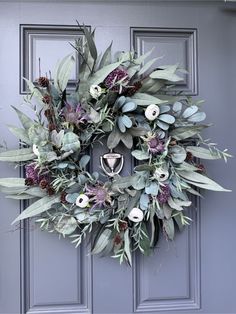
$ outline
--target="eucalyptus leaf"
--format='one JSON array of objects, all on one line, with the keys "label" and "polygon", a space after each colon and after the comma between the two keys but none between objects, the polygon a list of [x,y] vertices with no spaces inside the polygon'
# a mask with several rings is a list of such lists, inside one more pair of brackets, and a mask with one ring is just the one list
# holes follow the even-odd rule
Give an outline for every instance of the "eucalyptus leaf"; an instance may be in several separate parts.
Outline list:
[{"label": "eucalyptus leaf", "polygon": [[126,128],[131,128],[132,126],[132,121],[127,115],[123,115],[121,118],[123,123],[124,124]]},{"label": "eucalyptus leaf", "polygon": [[83,155],[80,160],[79,163],[79,165],[81,169],[85,169],[89,162],[91,158],[89,155]]},{"label": "eucalyptus leaf", "polygon": [[99,238],[97,240],[92,251],[92,254],[98,254],[102,252],[105,248],[110,240],[110,237],[112,232],[111,230],[106,228],[101,234]]},{"label": "eucalyptus leaf", "polygon": [[193,105],[189,107],[185,109],[185,110],[182,115],[183,118],[188,118],[194,114],[198,111],[198,107],[195,105]]},{"label": "eucalyptus leaf", "polygon": [[197,146],[187,146],[186,149],[187,152],[189,152],[195,157],[203,159],[210,159],[208,160],[220,159],[221,157],[215,152],[205,148]]},{"label": "eucalyptus leaf", "polygon": [[29,145],[32,145],[32,142],[30,140],[26,130],[21,128],[19,128],[12,126],[8,125],[8,128],[13,135],[14,135],[19,139]]},{"label": "eucalyptus leaf", "polygon": [[0,153],[0,161],[15,162],[21,162],[31,160],[35,158],[36,157],[32,150],[32,148],[21,148],[23,149],[13,150],[8,150]]},{"label": "eucalyptus leaf", "polygon": [[69,235],[73,233],[76,229],[78,225],[78,224],[75,218],[71,216],[64,216],[60,218],[59,218],[56,224],[55,225],[55,230],[59,233],[63,234],[64,235]]},{"label": "eucalyptus leaf", "polygon": [[176,145],[172,147],[169,150],[169,152],[171,156],[172,161],[175,163],[179,164],[183,162],[184,162],[184,159],[185,161],[187,155],[185,149],[182,147],[178,145]]},{"label": "eucalyptus leaf", "polygon": [[194,126],[190,126],[180,127],[174,129],[170,132],[170,136],[176,139],[177,140],[183,140],[191,137],[197,134],[198,134],[204,129],[210,126],[208,125],[198,125]]},{"label": "eucalyptus leaf", "polygon": [[59,202],[60,202],[60,196],[56,195],[52,196],[46,196],[40,199],[32,204],[23,211],[12,223],[13,224],[17,222],[18,221],[35,216],[36,216],[50,209],[53,204]]},{"label": "eucalyptus leaf", "polygon": [[163,219],[163,227],[167,236],[170,240],[173,240],[174,238],[175,231],[173,219],[171,218],[167,219]]},{"label": "eucalyptus leaf", "polygon": [[137,108],[137,104],[133,102],[128,102],[124,104],[122,108],[122,112],[124,113],[133,111]]},{"label": "eucalyptus leaf", "polygon": [[167,123],[168,124],[173,124],[175,122],[175,118],[172,116],[168,114],[163,114],[159,115],[158,119],[162,121],[163,122]]},{"label": "eucalyptus leaf", "polygon": [[147,153],[149,152],[139,150],[135,150],[131,152],[131,155],[137,159],[138,160],[146,160],[150,158],[149,154]]}]

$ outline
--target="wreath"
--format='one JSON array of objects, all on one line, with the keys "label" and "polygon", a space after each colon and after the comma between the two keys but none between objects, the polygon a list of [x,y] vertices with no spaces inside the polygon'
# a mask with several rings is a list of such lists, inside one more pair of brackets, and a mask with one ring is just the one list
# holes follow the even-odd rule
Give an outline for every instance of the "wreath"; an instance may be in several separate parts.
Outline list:
[{"label": "wreath", "polygon": [[[57,64],[53,78],[41,75],[35,84],[26,80],[30,92],[23,101],[34,111],[34,120],[13,106],[23,127],[10,126],[9,130],[20,139],[21,149],[1,151],[0,161],[12,162],[24,167],[25,178],[0,178],[1,191],[11,198],[19,200],[30,200],[27,208],[23,210],[13,223],[29,218],[34,217],[40,228],[49,232],[56,232],[64,237],[69,237],[76,247],[90,235],[93,254],[110,255],[121,262],[126,261],[131,265],[132,261],[132,252],[138,250],[147,256],[156,245],[161,230],[167,239],[173,240],[176,228],[181,229],[192,220],[186,213],[192,202],[193,197],[201,196],[200,189],[219,191],[228,191],[207,176],[205,166],[199,162],[199,158],[211,160],[230,157],[226,150],[220,151],[215,144],[203,139],[199,133],[210,125],[201,123],[207,116],[201,109],[202,101],[186,96],[182,93],[173,94],[173,86],[182,79],[182,73],[186,73],[178,64],[154,67],[158,58],[150,59],[151,51],[138,57],[134,52],[120,52],[115,62],[111,61],[111,44],[99,59],[94,41],[94,33],[82,26],[86,41],[76,40],[74,47],[76,54],[67,56]],[[107,146],[107,153],[100,157],[101,172],[90,172],[90,155],[95,144]],[[129,150],[134,160],[134,169],[129,176],[120,176],[125,161],[122,152],[125,147]],[[80,61],[78,82],[73,92],[68,93],[67,88],[70,75],[75,63],[75,57]]]}]

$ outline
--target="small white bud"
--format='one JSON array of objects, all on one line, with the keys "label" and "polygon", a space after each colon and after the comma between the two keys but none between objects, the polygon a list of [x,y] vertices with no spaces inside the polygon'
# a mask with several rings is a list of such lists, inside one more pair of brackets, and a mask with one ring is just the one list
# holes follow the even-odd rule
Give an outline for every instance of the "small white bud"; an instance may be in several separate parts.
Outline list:
[{"label": "small white bud", "polygon": [[128,216],[128,219],[134,222],[141,222],[143,220],[144,214],[143,216],[143,211],[138,208],[133,208],[130,212]]},{"label": "small white bud", "polygon": [[145,116],[149,121],[153,121],[154,120],[159,116],[160,110],[158,106],[154,104],[152,104],[148,106],[145,111]]},{"label": "small white bud", "polygon": [[89,199],[87,195],[83,194],[82,194],[78,196],[76,200],[76,206],[81,207],[79,208],[84,208],[88,206],[89,202]]},{"label": "small white bud", "polygon": [[90,93],[91,95],[94,99],[98,99],[98,98],[102,93],[102,88],[98,85],[91,85],[90,89]]}]

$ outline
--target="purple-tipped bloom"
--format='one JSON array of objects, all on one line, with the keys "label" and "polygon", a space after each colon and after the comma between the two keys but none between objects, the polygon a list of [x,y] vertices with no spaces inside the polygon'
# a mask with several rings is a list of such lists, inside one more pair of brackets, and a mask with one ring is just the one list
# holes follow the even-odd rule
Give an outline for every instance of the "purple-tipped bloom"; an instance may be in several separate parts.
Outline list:
[{"label": "purple-tipped bloom", "polygon": [[38,184],[40,180],[39,172],[38,168],[34,168],[36,167],[36,164],[34,163],[32,163],[25,166],[26,177],[27,179],[31,179],[33,184]]},{"label": "purple-tipped bloom", "polygon": [[170,196],[170,189],[168,185],[163,185],[165,186],[162,186],[157,197],[158,200],[160,204],[163,204],[167,202]]},{"label": "purple-tipped bloom", "polygon": [[119,86],[115,83],[117,82],[123,79],[124,79],[123,83],[127,83],[129,80],[128,74],[127,73],[124,69],[118,68],[114,70],[106,77],[106,78],[104,82],[106,87],[112,90],[113,91],[119,91]]},{"label": "purple-tipped bloom", "polygon": [[66,122],[79,126],[79,124],[83,124],[87,122],[88,118],[88,117],[81,105],[79,104],[75,107],[71,105],[68,103],[66,103],[66,105],[63,111],[63,114],[65,118]]},{"label": "purple-tipped bloom", "polygon": [[100,185],[98,185],[94,187],[92,186],[87,186],[86,188],[86,192],[85,194],[89,197],[89,201],[94,204],[93,205],[91,209],[92,210],[96,208],[101,208],[106,205],[112,202],[111,201],[110,195],[107,189]]},{"label": "purple-tipped bloom", "polygon": [[152,154],[158,154],[163,153],[165,149],[164,144],[158,137],[153,137],[155,138],[151,138],[148,142],[148,146],[149,150]]}]

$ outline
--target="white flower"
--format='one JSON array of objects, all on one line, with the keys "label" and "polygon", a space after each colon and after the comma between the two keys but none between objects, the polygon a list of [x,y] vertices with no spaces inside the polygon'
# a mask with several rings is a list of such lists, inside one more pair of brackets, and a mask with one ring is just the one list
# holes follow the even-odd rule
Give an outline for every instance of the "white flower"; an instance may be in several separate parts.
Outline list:
[{"label": "white flower", "polygon": [[79,208],[84,208],[88,206],[89,202],[89,199],[87,195],[83,194],[82,194],[78,196],[76,200],[76,206],[81,207]]},{"label": "white flower", "polygon": [[154,174],[154,178],[158,181],[162,182],[167,180],[169,176],[169,173],[167,169],[161,168],[159,168],[155,170]]},{"label": "white flower", "polygon": [[128,216],[128,219],[134,222],[141,222],[143,220],[144,214],[143,216],[143,211],[138,208],[134,207],[136,208],[133,208],[130,212]]},{"label": "white flower", "polygon": [[152,104],[148,106],[145,111],[145,116],[149,121],[153,121],[154,120],[159,116],[160,110],[158,106],[154,104]]},{"label": "white flower", "polygon": [[98,99],[98,98],[102,93],[102,88],[98,85],[91,85],[90,89],[90,93],[91,95],[94,99]]},{"label": "white flower", "polygon": [[40,153],[39,152],[38,146],[35,144],[33,144],[32,150],[33,148],[33,153],[38,157]]}]

